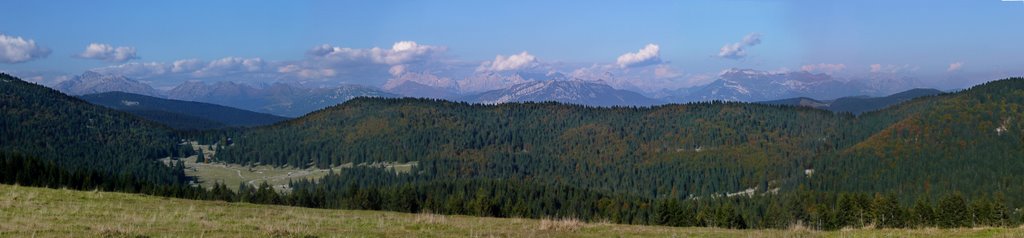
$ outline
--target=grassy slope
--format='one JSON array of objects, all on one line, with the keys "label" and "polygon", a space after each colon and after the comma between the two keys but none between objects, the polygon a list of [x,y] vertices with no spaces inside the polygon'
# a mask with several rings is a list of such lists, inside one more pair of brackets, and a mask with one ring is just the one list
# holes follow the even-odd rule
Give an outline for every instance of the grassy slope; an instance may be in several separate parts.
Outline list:
[{"label": "grassy slope", "polygon": [[132,194],[63,190],[0,185],[0,222],[0,237],[144,236],[191,237],[224,237],[311,236],[330,237],[338,236],[439,237],[524,237],[606,237],[610,236],[703,237],[910,237],[922,236],[943,237],[1024,237],[1024,228],[996,228],[947,230],[932,229],[912,230],[854,230],[827,232],[800,230],[731,230],[711,228],[682,228],[621,225],[601,223],[581,224],[524,219],[488,218],[368,211],[332,210],[175,199]]},{"label": "grassy slope", "polygon": [[[300,169],[287,166],[277,167],[265,165],[253,166],[225,163],[197,163],[198,155],[194,155],[184,158],[179,158],[184,162],[186,175],[198,178],[201,185],[207,188],[211,188],[217,183],[225,184],[229,189],[237,190],[241,183],[246,183],[257,188],[262,182],[266,182],[281,191],[292,181],[311,179],[317,180],[327,175],[331,170],[335,171],[356,166],[374,166],[363,164],[357,165],[347,164],[328,169],[310,168]],[[382,169],[392,170],[398,172],[410,172],[415,162],[380,165]],[[202,150],[206,158],[214,158],[216,151],[212,146],[190,142],[193,149],[197,151]],[[163,158],[164,162],[170,164],[169,158]]]}]

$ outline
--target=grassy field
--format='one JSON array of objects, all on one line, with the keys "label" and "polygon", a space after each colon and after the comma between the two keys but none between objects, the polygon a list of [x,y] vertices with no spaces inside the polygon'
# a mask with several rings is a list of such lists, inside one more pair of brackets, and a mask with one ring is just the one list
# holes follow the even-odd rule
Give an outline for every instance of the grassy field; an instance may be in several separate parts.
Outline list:
[{"label": "grassy field", "polygon": [[0,185],[0,228],[0,237],[276,237],[1024,237],[1024,228],[1004,228],[889,230],[859,229],[825,232],[798,229],[788,230],[734,230],[711,228],[684,228],[624,225],[601,223],[586,223],[570,220],[544,220],[435,215],[431,214],[409,214],[388,212],[315,209],[291,207],[174,199],[133,194],[22,187],[18,186]]},{"label": "grassy field", "polygon": [[[217,182],[223,183],[233,190],[237,190],[239,184],[244,183],[256,186],[265,181],[278,190],[288,190],[287,184],[292,180],[313,179],[318,179],[324,176],[330,171],[329,169],[280,167],[266,166],[246,166],[235,164],[213,162],[209,163],[197,163],[198,156],[190,156],[182,159],[185,163],[185,175],[198,177],[202,185],[207,188],[211,187]],[[369,167],[392,170],[399,173],[404,172],[409,172],[416,162],[408,163],[383,163],[354,165],[350,163],[333,168],[336,171],[356,166]],[[201,145],[194,142],[190,142],[194,150],[202,149],[205,158],[214,158],[215,151],[211,145]],[[169,163],[169,158],[163,160]]]}]

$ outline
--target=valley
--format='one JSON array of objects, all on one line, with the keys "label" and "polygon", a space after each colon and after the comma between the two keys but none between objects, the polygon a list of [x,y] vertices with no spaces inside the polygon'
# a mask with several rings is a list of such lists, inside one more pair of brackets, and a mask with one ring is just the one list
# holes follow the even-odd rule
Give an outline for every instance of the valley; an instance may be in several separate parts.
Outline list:
[{"label": "valley", "polygon": [[133,1],[127,0],[73,1],[7,1],[0,33],[0,238],[16,237],[1024,237],[1024,45],[1020,44],[1023,0],[949,1],[719,1],[714,0],[586,1],[503,0],[493,1]]},{"label": "valley", "polygon": [[[802,107],[719,101],[646,107],[597,107],[551,102],[518,102],[493,105],[411,98],[358,98],[291,120],[255,128],[191,131],[178,131],[128,114],[92,104],[3,74],[4,124],[4,136],[20,138],[0,149],[0,179],[8,184],[138,193],[181,198],[322,208],[372,210],[520,218],[572,217],[585,222],[733,228],[782,229],[798,223],[815,230],[874,227],[878,228],[1014,226],[1024,223],[1022,189],[1020,176],[1024,125],[1016,119],[1024,108],[1024,78],[1010,78],[989,82],[959,92],[909,99],[881,110],[855,115]],[[79,142],[51,144],[49,134],[60,134],[60,139],[82,138]],[[99,162],[71,159],[82,154]],[[111,133],[122,133],[124,138],[105,136]]]}]

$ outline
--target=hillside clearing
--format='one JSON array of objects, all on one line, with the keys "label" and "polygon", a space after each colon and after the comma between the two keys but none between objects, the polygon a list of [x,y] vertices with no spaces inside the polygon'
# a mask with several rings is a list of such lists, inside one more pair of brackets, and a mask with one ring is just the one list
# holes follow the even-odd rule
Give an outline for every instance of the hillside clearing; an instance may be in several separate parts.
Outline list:
[{"label": "hillside clearing", "polygon": [[685,228],[625,225],[602,223],[586,223],[571,219],[543,219],[490,218],[369,211],[313,209],[293,207],[176,199],[133,194],[37,188],[6,185],[0,185],[0,221],[0,237],[66,237],[77,236],[126,237],[146,236],[161,237],[365,237],[371,236],[398,237],[595,237],[623,236],[630,237],[902,237],[1024,237],[1024,228],[1003,228],[891,230],[860,229],[824,232],[799,229],[785,230],[735,230],[712,228]]},{"label": "hillside clearing", "polygon": [[[281,167],[270,166],[266,165],[250,166],[218,162],[208,163],[199,163],[197,155],[181,158],[184,163],[186,176],[197,177],[203,187],[211,188],[218,182],[227,185],[228,189],[237,190],[240,184],[246,183],[254,188],[265,181],[279,191],[290,191],[288,185],[290,181],[306,180],[307,179],[316,180],[326,175],[332,170],[336,171],[357,166],[361,167],[376,168],[395,171],[397,173],[406,173],[411,171],[412,167],[418,165],[416,161],[404,163],[390,162],[363,163],[357,164],[347,163],[330,169]],[[216,151],[213,145],[203,145],[193,141],[187,142],[195,151],[202,151],[205,158],[214,158]],[[170,164],[172,160],[165,157],[164,162]]]}]

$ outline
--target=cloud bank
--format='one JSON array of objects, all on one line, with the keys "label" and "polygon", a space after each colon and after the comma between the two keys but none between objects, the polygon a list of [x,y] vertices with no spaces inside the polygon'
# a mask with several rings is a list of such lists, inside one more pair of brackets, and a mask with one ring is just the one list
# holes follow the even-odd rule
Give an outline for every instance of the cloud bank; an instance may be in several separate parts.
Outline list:
[{"label": "cloud bank", "polygon": [[446,47],[426,45],[421,45],[412,41],[401,41],[393,44],[390,49],[384,49],[375,47],[370,49],[358,49],[338,47],[325,44],[315,47],[307,51],[307,55],[316,59],[335,62],[366,62],[380,64],[394,65],[410,63],[416,61],[423,60],[446,51]]},{"label": "cloud bank", "polygon": [[151,62],[134,62],[97,68],[91,70],[101,73],[108,74],[116,74],[134,78],[146,78],[174,74],[182,74],[186,76],[198,78],[222,76],[231,74],[246,73],[256,73],[265,71],[267,63],[260,58],[226,57],[208,62],[196,59],[190,59],[178,60],[171,63]]},{"label": "cloud bank", "polygon": [[632,52],[626,53],[622,55],[617,58],[616,63],[622,68],[628,68],[639,67],[657,64],[661,63],[662,61],[660,57],[660,49],[659,45],[653,44],[647,44],[645,47],[636,52]]},{"label": "cloud bank", "polygon": [[739,59],[744,58],[747,54],[745,49],[748,47],[752,47],[761,43],[761,35],[755,32],[747,35],[743,38],[741,42],[727,44],[720,48],[720,53],[719,51],[718,57],[729,59]]},{"label": "cloud bank", "polygon": [[801,68],[802,71],[813,72],[817,72],[829,74],[833,74],[840,71],[844,70],[847,66],[844,64],[832,64],[818,63],[820,64],[815,64],[803,65]]},{"label": "cloud bank", "polygon": [[4,34],[0,34],[0,63],[7,63],[11,64],[16,63],[20,63],[47,57],[52,52],[48,49],[37,45],[34,40],[21,38],[23,37],[9,36]]},{"label": "cloud bank", "polygon": [[963,64],[963,62],[954,62],[949,65],[947,69],[947,72],[951,72],[958,71],[962,68]]},{"label": "cloud bank", "polygon": [[916,71],[920,68],[919,67],[915,67],[908,64],[900,65],[889,64],[885,65],[879,64],[871,64],[869,67],[869,72],[876,74],[882,73],[883,74],[895,74]]},{"label": "cloud bank", "polygon": [[125,47],[127,46],[114,47],[108,44],[94,43],[90,43],[84,50],[84,51],[76,55],[76,57],[86,59],[93,59],[119,63],[128,61],[134,59],[138,59],[137,53],[135,47]]},{"label": "cloud bank", "polygon": [[[393,89],[410,82],[460,93],[471,93],[503,88],[516,84],[540,80],[585,80],[605,83],[616,88],[654,94],[686,87],[698,86],[716,81],[716,74],[682,69],[661,59],[660,46],[656,44],[647,44],[635,51],[624,53],[603,63],[579,63],[552,61],[543,61],[526,51],[508,55],[496,55],[493,60],[479,61],[462,61],[451,59],[446,53],[447,47],[420,44],[412,41],[395,42],[390,48],[351,48],[323,44],[312,47],[305,52],[306,56],[298,60],[270,61],[259,58],[227,57],[213,60],[183,59],[170,62],[131,62],[94,69],[97,73],[120,74],[133,78],[170,82],[194,79],[219,81],[228,80],[253,83],[285,82],[314,87],[329,87],[341,84],[358,84]],[[842,63],[816,63],[799,66],[798,70],[831,74],[847,72],[847,65]],[[753,32],[734,44],[739,50],[731,51],[726,55],[744,56],[743,48],[760,44],[762,36]],[[873,64],[868,67],[874,73],[882,73],[917,70],[909,65],[893,65]],[[950,66],[951,70],[959,70],[962,64]],[[788,68],[778,69],[786,73]]]},{"label": "cloud bank", "polygon": [[535,56],[529,54],[529,53],[525,51],[518,54],[507,56],[497,55],[493,61],[483,61],[476,71],[479,72],[488,72],[486,71],[495,72],[517,70],[533,67],[537,64],[537,60]]}]

